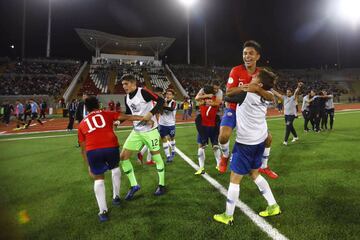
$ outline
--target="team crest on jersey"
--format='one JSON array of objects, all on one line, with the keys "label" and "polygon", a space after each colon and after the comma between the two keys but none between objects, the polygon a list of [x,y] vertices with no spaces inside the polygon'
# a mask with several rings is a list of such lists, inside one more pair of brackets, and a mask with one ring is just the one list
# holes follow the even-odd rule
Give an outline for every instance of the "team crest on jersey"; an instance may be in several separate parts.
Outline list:
[{"label": "team crest on jersey", "polygon": [[233,113],[231,112],[227,112],[227,116],[229,116],[229,117],[233,115]]},{"label": "team crest on jersey", "polygon": [[131,108],[133,112],[137,112],[140,110],[137,110],[137,108],[135,104],[134,103],[130,105],[130,109]]},{"label": "team crest on jersey", "polygon": [[231,84],[234,82],[233,78],[230,77],[228,80],[228,83]]}]

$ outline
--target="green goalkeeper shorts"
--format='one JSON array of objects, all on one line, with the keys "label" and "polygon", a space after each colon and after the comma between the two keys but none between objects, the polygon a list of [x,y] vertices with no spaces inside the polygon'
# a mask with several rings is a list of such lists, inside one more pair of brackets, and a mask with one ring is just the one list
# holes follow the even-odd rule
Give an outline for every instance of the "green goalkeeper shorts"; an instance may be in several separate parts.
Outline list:
[{"label": "green goalkeeper shorts", "polygon": [[133,130],[127,138],[122,148],[133,151],[138,151],[141,149],[144,144],[148,147],[150,151],[159,151],[160,149],[160,135],[157,128],[147,132],[137,132]]}]

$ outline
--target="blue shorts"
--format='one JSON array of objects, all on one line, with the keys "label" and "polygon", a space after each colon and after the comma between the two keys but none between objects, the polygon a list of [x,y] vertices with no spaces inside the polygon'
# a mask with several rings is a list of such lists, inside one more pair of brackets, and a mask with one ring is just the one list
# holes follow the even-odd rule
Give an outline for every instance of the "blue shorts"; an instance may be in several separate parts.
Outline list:
[{"label": "blue shorts", "polygon": [[169,126],[159,125],[159,130],[161,138],[163,138],[167,136],[171,136],[169,137],[173,138],[175,137],[175,125],[171,126]]},{"label": "blue shorts", "polygon": [[236,111],[229,108],[227,108],[224,110],[224,114],[221,120],[221,122],[220,126],[227,126],[232,128],[233,130],[236,126]]},{"label": "blue shorts", "polygon": [[206,145],[209,143],[209,139],[211,141],[212,145],[218,145],[218,143],[219,129],[216,127],[202,126],[202,134],[200,134],[198,133],[197,139],[197,143],[199,144]]},{"label": "blue shorts", "polygon": [[91,171],[94,175],[100,175],[104,173],[108,170],[110,170],[119,166],[120,157],[119,154],[119,149],[120,148],[117,147],[113,148],[104,148],[91,150],[86,152],[88,161]]},{"label": "blue shorts", "polygon": [[232,171],[238,174],[243,175],[249,174],[251,170],[257,169],[261,167],[262,163],[262,157],[264,152],[265,146],[265,142],[255,145],[249,145],[241,144],[236,142],[233,148],[231,161],[230,168]]}]

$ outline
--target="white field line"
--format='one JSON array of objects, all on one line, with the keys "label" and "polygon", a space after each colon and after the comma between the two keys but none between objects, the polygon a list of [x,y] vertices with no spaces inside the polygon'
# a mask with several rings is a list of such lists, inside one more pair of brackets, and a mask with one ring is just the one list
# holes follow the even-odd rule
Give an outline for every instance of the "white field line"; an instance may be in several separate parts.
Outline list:
[{"label": "white field line", "polygon": [[[249,217],[252,222],[256,225],[271,238],[273,239],[280,240],[287,240],[288,238],[281,234],[277,229],[272,226],[265,220],[257,214],[248,206],[244,203],[242,201],[238,200],[236,203],[236,205],[245,215]],[[202,175],[201,176],[206,180],[214,187],[223,195],[226,197],[227,195],[227,190],[217,181],[209,175],[206,173]],[[176,151],[183,160],[196,170],[200,167],[196,164],[178,148],[176,148]]]}]

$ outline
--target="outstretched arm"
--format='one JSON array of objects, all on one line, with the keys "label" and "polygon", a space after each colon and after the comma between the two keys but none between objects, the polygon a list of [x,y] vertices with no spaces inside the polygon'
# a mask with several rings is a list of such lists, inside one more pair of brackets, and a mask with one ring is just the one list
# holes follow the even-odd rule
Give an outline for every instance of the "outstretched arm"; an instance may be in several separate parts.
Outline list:
[{"label": "outstretched arm", "polygon": [[274,94],[270,93],[272,92],[267,91],[261,87],[257,84],[253,83],[254,84],[246,84],[242,86],[243,90],[249,92],[255,93],[262,97],[263,98],[267,101],[273,101],[274,99]]},{"label": "outstretched arm", "polygon": [[283,97],[283,95],[278,92],[274,89],[271,89],[271,92],[277,97],[282,99]]}]

